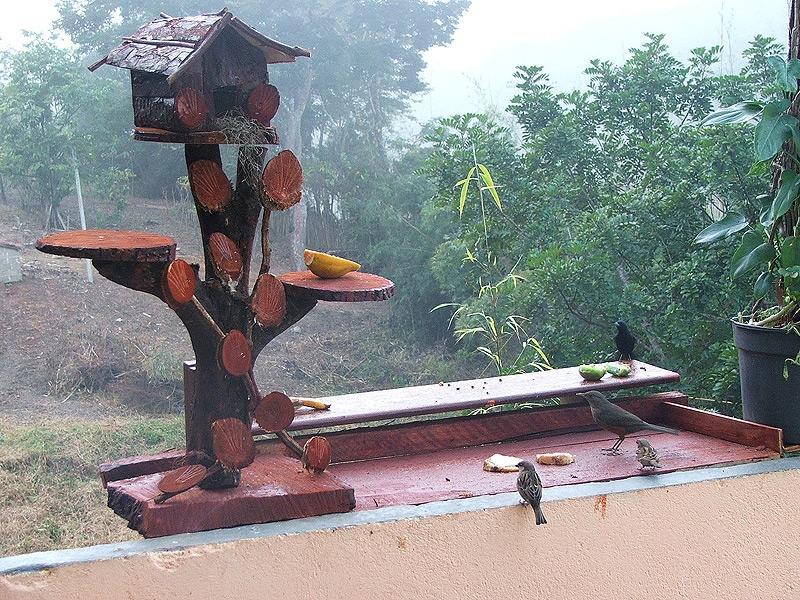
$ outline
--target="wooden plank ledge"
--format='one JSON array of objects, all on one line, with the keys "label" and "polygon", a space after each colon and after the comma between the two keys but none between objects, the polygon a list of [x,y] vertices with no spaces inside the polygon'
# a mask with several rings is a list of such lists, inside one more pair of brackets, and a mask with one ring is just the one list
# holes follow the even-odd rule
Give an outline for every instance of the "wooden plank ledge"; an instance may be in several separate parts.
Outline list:
[{"label": "wooden plank ledge", "polygon": [[93,229],[60,232],[43,237],[36,242],[36,248],[43,252],[63,256],[111,262],[168,262],[175,258],[176,241],[168,236],[146,232]]},{"label": "wooden plank ledge", "polygon": [[[361,428],[325,434],[332,447],[332,463],[337,463],[425,453],[457,448],[526,439],[542,438],[569,431],[597,430],[587,403],[580,401],[576,403],[508,412],[422,421],[389,426]],[[615,403],[650,423],[662,423],[662,407],[666,402],[679,406],[688,404],[688,396],[679,392],[666,392],[645,396],[624,398]],[[270,440],[269,445],[263,442],[258,445],[262,452],[287,453],[283,446]],[[296,436],[297,441],[302,445],[311,436]],[[602,433],[602,439],[617,439],[612,434]]]},{"label": "wooden plank ledge", "polygon": [[[534,408],[526,410],[422,421],[391,426],[367,427],[326,434],[326,438],[331,442],[334,463],[436,451],[453,448],[499,442],[584,428],[595,429],[587,403],[580,401],[573,404]],[[100,465],[99,472],[104,486],[112,481],[170,470],[183,464],[184,454],[183,450],[172,450],[157,454],[128,457]],[[650,422],[660,423],[663,403],[687,404],[687,396],[679,392],[664,392],[659,394],[621,399],[617,404]],[[273,438],[256,442],[262,453],[285,455],[286,448]],[[301,445],[310,437],[295,436]]]},{"label": "wooden plank ledge", "polygon": [[[517,473],[490,473],[482,470],[483,460],[495,453],[535,460],[536,454],[546,452],[570,452],[575,458],[575,462],[566,466],[536,465],[544,487],[608,481],[633,477],[651,477],[670,472],[744,463],[777,458],[777,453],[763,447],[750,447],[684,430],[678,434],[643,432],[628,437],[621,447],[622,454],[613,456],[601,452],[617,438],[608,432],[589,431],[568,433],[486,445],[457,448],[435,452],[334,464],[328,470],[344,483],[353,487],[356,494],[356,510],[370,510],[381,507],[422,504],[430,502],[511,492],[515,492]],[[658,451],[663,466],[653,473],[641,470],[635,455],[636,441],[640,437],[646,437]],[[545,488],[544,497],[549,495]]]},{"label": "wooden plank ledge", "polygon": [[671,402],[664,402],[659,408],[659,417],[667,424],[674,427],[747,446],[767,448],[783,455],[784,449],[781,429],[705,411]]},{"label": "wooden plank ledge", "polygon": [[630,376],[622,378],[606,377],[597,382],[587,382],[579,375],[577,367],[499,377],[495,377],[326,397],[320,399],[331,404],[330,410],[299,412],[291,426],[291,431],[352,424],[398,418],[436,414],[571,396],[578,392],[596,390],[605,393],[625,389],[679,382],[681,376],[677,373],[634,360]]},{"label": "wooden plank ledge", "polygon": [[299,296],[323,301],[344,302],[381,301],[393,296],[395,289],[393,282],[377,275],[360,272],[351,272],[334,279],[323,279],[308,271],[287,272],[278,276],[287,289],[287,293],[293,293]]}]

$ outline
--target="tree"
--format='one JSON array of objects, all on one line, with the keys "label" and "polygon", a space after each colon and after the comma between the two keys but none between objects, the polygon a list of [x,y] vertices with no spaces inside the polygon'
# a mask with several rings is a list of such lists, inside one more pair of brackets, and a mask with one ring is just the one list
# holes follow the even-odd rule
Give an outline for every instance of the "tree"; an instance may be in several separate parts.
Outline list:
[{"label": "tree", "polygon": [[45,227],[66,226],[58,208],[63,198],[73,191],[73,157],[76,156],[88,166],[87,174],[90,180],[101,181],[126,178],[116,161],[124,158],[125,152],[114,146],[113,124],[119,120],[108,100],[116,91],[112,82],[93,82],[74,54],[42,38],[33,38],[18,52],[6,55],[2,59],[5,75],[0,85],[0,169],[14,187],[23,192],[23,204],[36,207],[43,213]]},{"label": "tree", "polygon": [[[341,205],[359,200],[347,193],[347,182],[339,175],[356,155],[363,160],[359,169],[365,178],[386,167],[385,133],[415,93],[425,89],[420,74],[424,64],[422,53],[431,47],[448,43],[468,0],[433,1],[413,0],[306,0],[271,7],[267,12],[261,0],[241,0],[228,4],[231,11],[256,28],[279,39],[311,49],[312,59],[285,69],[278,64],[271,69],[271,77],[281,91],[281,112],[276,120],[284,144],[302,158],[308,172],[320,174],[309,179],[302,208],[294,208],[294,257],[299,261],[305,241],[305,210],[310,207],[318,220],[325,222],[325,212],[337,215]],[[59,24],[86,54],[99,54],[161,12],[180,15],[218,10],[217,3],[199,0],[99,0],[89,3],[79,0],[61,0]]]},{"label": "tree", "polygon": [[[441,240],[412,262],[429,265],[429,272],[448,301],[467,307],[457,315],[456,328],[463,331],[475,326],[467,316],[489,312],[487,295],[475,292],[474,282],[483,275],[474,262],[463,258],[479,249],[486,235],[500,275],[513,271],[525,279],[503,295],[498,314],[524,315],[531,319],[532,331],[554,364],[558,366],[608,360],[613,356],[613,324],[619,317],[630,321],[640,339],[637,356],[682,372],[690,392],[733,400],[737,396],[735,373],[731,376],[730,325],[727,321],[744,289],[728,277],[727,260],[730,248],[693,246],[695,233],[730,209],[757,215],[761,207],[756,197],[769,186],[763,173],[751,172],[751,131],[740,128],[701,128],[696,126],[716,102],[739,93],[748,98],[764,77],[761,49],[774,47],[775,41],[758,37],[746,54],[749,61],[739,75],[718,77],[712,73],[721,48],[696,49],[685,64],[672,57],[662,36],[650,35],[622,64],[592,60],[588,69],[588,90],[556,93],[540,66],[519,67],[515,75],[518,91],[509,108],[523,136],[519,146],[510,131],[485,115],[466,115],[439,120],[425,137],[430,147],[422,170],[434,187],[434,194],[413,224]],[[455,186],[476,160],[489,168],[503,200],[502,212],[489,203],[485,223],[479,207],[468,204],[459,217],[459,186]],[[427,295],[412,301],[418,313],[431,308]],[[468,336],[464,348],[475,349]],[[428,227],[434,214],[437,225]]]}]

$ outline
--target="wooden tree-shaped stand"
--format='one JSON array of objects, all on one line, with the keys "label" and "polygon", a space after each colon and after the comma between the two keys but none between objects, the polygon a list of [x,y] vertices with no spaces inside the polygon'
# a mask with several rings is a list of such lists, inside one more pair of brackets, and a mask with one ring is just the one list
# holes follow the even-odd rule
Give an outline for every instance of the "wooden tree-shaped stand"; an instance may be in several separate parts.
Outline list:
[{"label": "wooden tree-shaped stand", "polygon": [[[255,360],[268,343],[308,313],[319,300],[336,301],[384,300],[394,292],[393,283],[378,276],[354,272],[337,279],[322,280],[308,272],[290,273],[277,277],[270,273],[269,223],[272,210],[286,210],[301,200],[303,173],[299,161],[289,149],[278,153],[264,166],[267,151],[263,144],[278,144],[277,134],[271,123],[280,105],[280,93],[268,80],[268,65],[311,56],[307,50],[268,38],[224,10],[179,18],[162,13],[88,68],[94,70],[105,64],[130,70],[135,134],[137,140],[184,144],[189,181],[198,216],[204,252],[203,280],[199,279],[200,267],[175,257],[176,242],[167,236],[127,231],[71,231],[44,237],[36,246],[44,252],[89,259],[103,276],[121,285],[157,296],[176,312],[189,333],[196,358],[194,369],[185,369],[186,454],[177,464],[166,465],[167,474],[131,473],[127,479],[108,484],[109,505],[144,535],[150,536],[350,510],[354,504],[353,490],[324,471],[332,458],[329,441],[317,435],[301,446],[286,431],[295,418],[295,404],[283,391],[262,394],[252,373]],[[286,448],[285,456],[258,454],[253,441],[253,420],[260,431],[274,434]],[[235,183],[233,187],[223,169],[219,144],[239,144]],[[261,226],[262,261],[251,287],[251,260],[259,222]]]},{"label": "wooden tree-shaped stand", "polygon": [[[231,185],[222,168],[218,144],[185,145],[185,156],[203,241],[205,280],[198,280],[199,267],[175,257],[175,241],[167,236],[140,232],[95,230],[62,232],[45,237],[36,244],[43,252],[90,259],[103,276],[121,285],[157,296],[176,312],[190,335],[197,364],[186,400],[186,464],[168,473],[129,479],[109,486],[109,504],[136,528],[158,536],[158,522],[169,521],[172,532],[178,519],[187,531],[350,510],[354,504],[353,491],[325,472],[332,453],[326,438],[316,436],[300,447],[286,430],[295,417],[295,403],[284,393],[275,391],[263,396],[252,373],[255,359],[269,342],[307,314],[320,301],[362,301],[387,299],[393,292],[393,283],[376,275],[354,272],[337,279],[321,279],[307,271],[274,276],[270,272],[269,223],[271,211],[287,209],[299,200],[303,173],[295,156],[287,149],[277,154],[261,171],[267,149],[259,146],[240,146],[235,189]],[[294,458],[283,456],[257,456],[251,430],[254,420],[262,430],[275,434]],[[254,287],[250,285],[251,257],[259,221],[263,256]],[[224,493],[206,491],[229,488]]]}]

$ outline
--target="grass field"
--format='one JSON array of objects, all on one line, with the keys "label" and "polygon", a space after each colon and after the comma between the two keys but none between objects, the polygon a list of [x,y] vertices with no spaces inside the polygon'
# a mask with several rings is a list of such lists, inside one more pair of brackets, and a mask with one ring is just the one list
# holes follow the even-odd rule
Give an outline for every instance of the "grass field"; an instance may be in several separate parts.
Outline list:
[{"label": "grass field", "polygon": [[139,538],[138,534],[126,528],[125,522],[106,507],[106,493],[97,474],[97,466],[104,461],[131,455],[161,451],[183,445],[183,419],[181,415],[161,418],[135,418],[98,422],[51,422],[45,430],[42,426],[0,424],[0,513],[0,555],[5,555],[60,548],[83,546]]}]

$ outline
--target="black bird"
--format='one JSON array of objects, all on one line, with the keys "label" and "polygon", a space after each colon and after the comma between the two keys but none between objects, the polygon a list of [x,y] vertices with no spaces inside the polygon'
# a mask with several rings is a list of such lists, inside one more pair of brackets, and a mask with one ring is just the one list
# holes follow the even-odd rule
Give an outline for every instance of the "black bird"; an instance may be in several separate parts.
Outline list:
[{"label": "black bird", "polygon": [[517,480],[517,489],[524,502],[529,503],[535,512],[536,524],[538,525],[547,523],[540,506],[543,488],[541,480],[533,464],[528,461],[521,461],[516,465],[519,469],[519,474]]},{"label": "black bird", "polygon": [[633,352],[637,339],[630,331],[626,323],[621,320],[614,322],[617,329],[614,339],[619,355],[620,355],[619,360],[625,361],[629,361],[633,360]]}]

